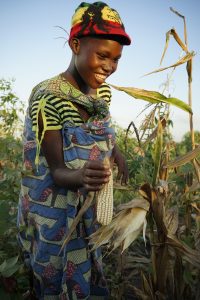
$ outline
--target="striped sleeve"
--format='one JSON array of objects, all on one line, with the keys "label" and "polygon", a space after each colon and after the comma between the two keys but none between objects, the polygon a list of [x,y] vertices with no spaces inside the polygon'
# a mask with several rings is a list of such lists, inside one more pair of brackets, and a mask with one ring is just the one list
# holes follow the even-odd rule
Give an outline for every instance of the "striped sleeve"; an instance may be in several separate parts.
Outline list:
[{"label": "striped sleeve", "polygon": [[43,123],[45,127],[46,130],[57,130],[61,129],[63,124],[68,121],[72,121],[78,126],[83,123],[83,122],[77,109],[76,108],[71,102],[55,96],[53,95],[43,95],[38,97],[33,101],[31,106],[30,115],[32,119],[33,125],[33,130],[36,131],[37,129],[38,120],[38,116],[39,112],[41,112]]},{"label": "striped sleeve", "polygon": [[63,100],[59,98],[56,98],[51,101],[51,105],[55,107],[57,110],[60,117],[61,121],[62,124],[68,121],[73,121],[73,123],[77,126],[81,125],[83,122],[77,108],[75,107],[71,101]]},{"label": "striped sleeve", "polygon": [[111,90],[110,86],[106,83],[104,83],[98,88],[97,93],[97,97],[102,98],[107,102],[108,106],[110,106],[112,94],[111,95]]}]

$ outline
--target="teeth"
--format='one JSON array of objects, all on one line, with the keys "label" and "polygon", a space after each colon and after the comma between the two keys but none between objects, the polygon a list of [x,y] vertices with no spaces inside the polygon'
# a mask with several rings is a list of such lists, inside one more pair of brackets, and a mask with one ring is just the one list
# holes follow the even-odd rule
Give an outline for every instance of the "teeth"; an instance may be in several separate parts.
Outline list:
[{"label": "teeth", "polygon": [[96,74],[96,77],[101,79],[103,80],[107,79],[105,78],[107,77],[101,74]]}]

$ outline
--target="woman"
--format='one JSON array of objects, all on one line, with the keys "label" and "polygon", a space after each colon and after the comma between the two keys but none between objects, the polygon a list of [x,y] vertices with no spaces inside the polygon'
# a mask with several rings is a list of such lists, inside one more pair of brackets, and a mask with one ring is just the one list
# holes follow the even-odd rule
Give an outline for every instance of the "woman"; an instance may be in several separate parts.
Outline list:
[{"label": "woman", "polygon": [[110,88],[104,81],[116,71],[119,60],[122,54],[123,45],[129,45],[131,41],[125,30],[118,13],[103,2],[96,2],[92,4],[83,3],[77,8],[72,19],[72,25],[69,40],[69,45],[72,51],[72,58],[69,66],[65,72],[41,83],[34,88],[29,100],[29,106],[25,122],[24,139],[24,169],[19,203],[18,224],[20,229],[19,241],[25,256],[25,261],[33,275],[33,285],[37,299],[107,299],[108,293],[102,269],[100,249],[91,253],[88,244],[88,236],[96,230],[98,225],[94,221],[96,217],[94,204],[88,209],[79,223],[70,240],[61,252],[60,250],[66,235],[73,221],[84,201],[89,191],[97,192],[109,181],[110,169],[102,161],[107,156],[112,157],[118,166],[119,176],[125,184],[128,176],[126,164],[115,143],[114,131],[110,126],[109,104],[110,100]]}]

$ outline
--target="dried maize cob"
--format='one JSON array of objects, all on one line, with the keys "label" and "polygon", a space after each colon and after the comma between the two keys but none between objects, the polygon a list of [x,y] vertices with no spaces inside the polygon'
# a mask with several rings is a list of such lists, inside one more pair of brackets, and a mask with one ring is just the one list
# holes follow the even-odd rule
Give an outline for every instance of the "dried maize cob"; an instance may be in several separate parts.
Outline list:
[{"label": "dried maize cob", "polygon": [[[105,184],[103,188],[99,191],[97,193],[97,220],[100,224],[104,225],[108,225],[111,222],[113,214],[113,176],[112,171],[111,169],[111,174],[109,180],[109,182]],[[103,161],[106,163],[110,160],[106,159]],[[110,161],[109,164],[110,166]]]}]

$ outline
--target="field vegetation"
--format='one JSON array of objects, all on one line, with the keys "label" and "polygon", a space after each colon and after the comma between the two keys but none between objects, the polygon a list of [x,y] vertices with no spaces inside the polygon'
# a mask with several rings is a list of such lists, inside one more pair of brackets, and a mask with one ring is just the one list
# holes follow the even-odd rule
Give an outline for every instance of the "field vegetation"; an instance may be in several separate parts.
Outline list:
[{"label": "field vegetation", "polygon": [[[98,233],[92,237],[93,248],[102,245],[104,252],[104,266],[111,294],[111,299],[176,300],[200,300],[200,164],[199,160],[200,152],[200,132],[194,130],[193,125],[192,102],[192,68],[194,52],[188,50],[186,26],[185,18],[172,9],[172,12],[182,19],[184,24],[184,41],[181,40],[175,29],[169,30],[166,35],[166,43],[161,62],[167,50],[169,38],[173,37],[181,48],[184,54],[178,61],[166,68],[161,68],[150,73],[160,72],[169,69],[173,71],[180,65],[185,64],[188,76],[188,104],[166,93],[169,82],[164,83],[166,88],[162,93],[141,90],[136,88],[112,87],[127,93],[134,98],[148,101],[149,113],[143,112],[144,116],[139,129],[132,121],[127,129],[123,129],[115,125],[117,133],[117,142],[128,162],[130,177],[128,186],[123,186],[115,179],[114,186],[115,215],[111,224],[100,228]],[[29,275],[23,264],[16,237],[17,233],[16,224],[20,179],[23,175],[22,162],[22,128],[19,113],[24,111],[22,104],[12,90],[12,82],[1,78],[0,83],[0,217],[0,299],[24,299],[25,295],[30,288]],[[174,141],[171,134],[172,122],[170,118],[170,109],[174,105],[188,113],[189,122],[188,131],[179,143]]]}]

